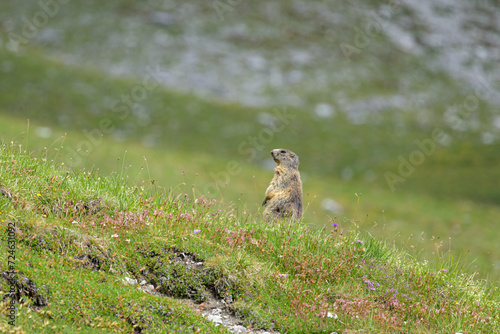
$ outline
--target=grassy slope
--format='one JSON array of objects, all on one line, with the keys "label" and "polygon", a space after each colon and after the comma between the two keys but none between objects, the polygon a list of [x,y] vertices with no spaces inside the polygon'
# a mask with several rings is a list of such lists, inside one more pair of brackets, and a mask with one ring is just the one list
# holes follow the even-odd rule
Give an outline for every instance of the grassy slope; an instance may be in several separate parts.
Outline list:
[{"label": "grassy slope", "polygon": [[[306,222],[321,225],[326,221],[326,216],[354,217],[362,227],[375,235],[389,237],[411,250],[422,251],[422,258],[431,258],[433,253],[450,249],[450,240],[453,254],[467,262],[477,259],[471,270],[498,278],[498,270],[491,266],[500,260],[500,252],[496,244],[500,233],[494,227],[500,216],[500,211],[496,206],[458,199],[436,198],[421,193],[411,184],[420,183],[423,179],[410,177],[393,192],[377,181],[369,182],[363,179],[343,180],[334,173],[325,172],[330,168],[334,169],[338,159],[321,159],[323,150],[332,151],[347,163],[374,164],[384,160],[381,170],[398,170],[389,157],[394,147],[373,143],[373,150],[382,151],[381,156],[362,158],[357,155],[369,151],[356,149],[377,141],[391,142],[382,129],[374,131],[364,126],[354,126],[339,116],[332,128],[333,132],[323,131],[313,137],[311,131],[319,126],[329,127],[329,123],[312,118],[296,110],[290,110],[296,117],[289,126],[293,131],[280,132],[260,149],[255,149],[255,157],[238,153],[239,144],[258,134],[264,127],[256,119],[256,113],[273,113],[272,109],[252,109],[200,99],[194,96],[158,89],[150,92],[147,99],[140,105],[150,112],[150,123],[141,125],[137,115],[131,114],[123,120],[109,108],[110,101],[130,92],[139,82],[132,80],[118,80],[90,70],[79,70],[43,59],[43,54],[32,50],[20,57],[1,51],[3,62],[10,71],[0,72],[0,110],[2,139],[7,142],[14,138],[28,145],[29,149],[49,148],[48,157],[73,168],[97,166],[104,173],[119,172],[127,176],[130,184],[138,184],[144,180],[155,179],[158,185],[175,187],[179,191],[208,195],[240,207],[245,211],[257,214],[262,194],[270,178],[270,171],[261,170],[262,164],[269,161],[267,150],[274,147],[288,147],[300,152],[306,204]],[[87,139],[82,132],[100,130],[99,123],[106,118],[111,119],[120,136],[105,133],[101,143],[75,151]],[[228,185],[221,177],[218,182],[219,190],[208,194],[209,186],[216,182],[211,175],[225,172],[229,160],[236,160],[242,167],[241,172],[231,177]],[[427,175],[454,174],[430,158],[416,169],[415,175]],[[454,157],[463,149],[468,151],[471,160],[483,166],[493,164],[481,157],[492,156],[487,151],[477,157],[479,151],[460,146],[455,148]],[[324,198],[333,198],[344,206],[344,212],[335,214],[324,210],[321,204]],[[453,152],[438,148],[436,159],[462,166],[460,161],[450,159]],[[397,145],[407,145],[401,150],[410,150],[413,146],[412,139],[420,133],[415,130]],[[44,139],[37,134],[41,125],[52,128],[51,137]],[[152,147],[145,147],[139,143],[151,133],[157,144]],[[494,179],[498,169],[483,169],[484,179]],[[467,169],[477,174],[473,163],[456,171],[461,174]],[[423,184],[432,188],[438,184],[431,179]],[[93,87],[91,93],[83,94],[81,87]],[[464,187],[457,185],[452,179],[448,182],[450,190],[454,184],[463,191]],[[27,129],[26,118],[30,119],[31,126]],[[231,131],[237,126],[241,132]],[[355,194],[362,194],[359,201]],[[311,138],[300,142],[299,138]]]},{"label": "grassy slope", "polygon": [[[134,325],[149,333],[186,332],[222,332],[173,297],[189,298],[201,303],[212,293],[230,302],[230,308],[254,327],[272,328],[286,333],[358,330],[381,334],[390,331],[409,331],[413,333],[496,332],[500,331],[500,296],[498,289],[484,284],[463,273],[459,261],[444,260],[437,266],[417,262],[412,258],[356,230],[311,230],[302,223],[291,225],[285,223],[269,225],[252,216],[247,216],[204,198],[195,198],[151,188],[129,188],[123,179],[83,171],[69,172],[40,156],[33,159],[19,145],[3,145],[0,149],[0,177],[4,194],[0,199],[1,228],[6,232],[8,223],[16,224],[16,277],[32,279],[38,289],[39,298],[22,297],[24,304],[19,308],[17,326],[24,332],[50,333],[55,332],[131,332]],[[149,295],[121,281],[126,275],[153,283],[161,295]],[[204,265],[193,269],[175,261],[181,250]],[[1,252],[1,271],[7,270],[6,252]],[[2,233],[2,247],[6,249],[6,233]],[[6,331],[7,325],[3,316],[0,325]],[[328,312],[336,314],[337,320],[326,316]],[[4,291],[9,287],[3,280]]]},{"label": "grassy slope", "polygon": [[[145,76],[144,68],[158,65],[166,77],[176,68],[177,59],[187,55],[178,51],[191,46],[183,41],[183,36],[230,44],[236,49],[222,50],[220,56],[194,53],[203,60],[202,69],[211,68],[225,79],[224,63],[234,67],[234,60],[224,58],[224,53],[250,53],[255,50],[269,56],[285,74],[289,68],[303,73],[304,79],[287,86],[270,89],[269,96],[279,96],[290,92],[307,101],[302,109],[293,111],[298,115],[295,123],[273,143],[285,144],[300,152],[304,170],[317,174],[340,176],[345,168],[350,169],[358,179],[375,175],[376,186],[388,188],[383,173],[398,170],[398,155],[407,158],[416,147],[414,141],[428,139],[435,128],[441,128],[450,136],[451,146],[440,146],[404,184],[398,185],[397,190],[417,191],[454,199],[468,199],[498,204],[500,200],[497,144],[481,145],[481,137],[484,131],[492,132],[491,125],[497,108],[481,101],[471,115],[464,116],[465,131],[443,116],[450,106],[463,105],[473,89],[426,65],[430,60],[425,57],[411,56],[394,47],[382,34],[376,34],[365,49],[349,63],[342,55],[338,44],[355,41],[357,28],[367,25],[371,6],[380,10],[381,2],[357,3],[319,3],[300,6],[293,1],[282,1],[270,16],[267,1],[258,0],[251,6],[243,1],[220,22],[211,2],[188,1],[159,4],[154,1],[109,0],[104,7],[101,1],[93,0],[84,5],[75,2],[64,5],[46,28],[56,30],[54,41],[42,39],[44,30],[21,49],[21,53],[38,49],[41,54],[34,57],[48,57],[80,67],[105,70],[116,67],[141,79]],[[216,110],[196,99],[176,98],[172,93],[167,97],[153,93],[119,126],[122,136],[138,138],[152,137],[161,145],[233,157],[239,143],[262,130],[256,114],[271,110],[241,109],[237,106]],[[24,115],[38,113],[40,118],[52,121],[63,127],[94,127],[102,114],[109,111],[108,101],[130,92],[131,87],[106,85],[108,77],[91,73],[83,80],[71,80],[72,75],[49,71],[28,61],[12,71],[1,72],[9,89],[21,91],[39,106],[47,108],[51,113],[36,111],[28,104],[22,107],[15,95],[2,99],[6,110]],[[0,36],[7,42],[9,29],[20,32],[22,21],[14,19],[39,11],[39,3],[7,1],[1,4],[6,28],[0,27]],[[146,17],[162,8],[185,22],[162,28],[148,21]],[[301,65],[291,61],[290,51],[302,49],[313,53],[319,50],[312,63]],[[314,116],[314,106],[322,101],[331,104],[337,112],[336,117],[321,119]],[[376,107],[378,99],[397,97],[406,101],[403,107]],[[360,125],[352,125],[350,108],[367,119]],[[343,13],[340,20],[321,15],[321,7],[328,7],[330,13]],[[73,94],[59,94],[62,82]],[[317,73],[332,73],[324,84]],[[252,81],[252,77],[243,79],[228,77],[226,81]],[[169,41],[166,47],[158,43],[158,35]],[[238,24],[247,27],[244,33],[237,34]],[[40,96],[36,94],[40,89],[50,94]],[[102,39],[88,38],[102,34]],[[77,21],[79,29],[71,29]],[[185,136],[189,131],[198,135]],[[197,67],[186,72],[197,72]],[[189,122],[194,116],[198,122]]]}]

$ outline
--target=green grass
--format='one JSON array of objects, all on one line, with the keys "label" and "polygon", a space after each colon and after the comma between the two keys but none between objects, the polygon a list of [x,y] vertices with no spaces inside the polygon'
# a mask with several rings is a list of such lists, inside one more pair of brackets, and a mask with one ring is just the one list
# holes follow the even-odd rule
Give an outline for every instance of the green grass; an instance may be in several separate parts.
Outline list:
[{"label": "green grass", "polygon": [[[227,301],[228,307],[248,325],[290,333],[363,330],[375,333],[409,330],[413,333],[496,332],[500,331],[500,294],[497,287],[464,273],[461,262],[445,256],[439,256],[439,264],[419,262],[409,255],[372,237],[347,219],[334,221],[341,225],[333,229],[312,229],[303,221],[296,224],[263,222],[259,217],[246,214],[209,199],[154,187],[130,187],[120,175],[111,176],[85,170],[71,171],[46,160],[43,152],[32,157],[19,145],[3,144],[0,150],[0,179],[4,195],[0,197],[0,214],[3,248],[7,249],[7,224],[15,224],[16,279],[28,278],[36,284],[38,296],[23,296],[17,312],[16,328],[17,332],[62,333],[132,332],[134,327],[150,333],[195,332],[222,333],[223,329],[210,323],[177,299],[186,297],[200,303],[211,295]],[[158,293],[151,295],[123,282],[125,275],[154,284]],[[194,267],[178,260],[181,252],[199,264]],[[7,271],[7,252],[1,252],[1,271]],[[3,316],[0,325],[5,332],[10,328]],[[3,279],[3,292],[10,287]],[[5,301],[0,309],[6,314]]]},{"label": "green grass", "polygon": [[[367,125],[355,126],[339,115],[334,122],[319,120],[292,108],[287,109],[294,117],[286,131],[277,132],[270,142],[259,142],[252,146],[248,137],[257,137],[264,127],[255,114],[273,114],[274,108],[255,109],[210,100],[160,88],[152,90],[142,105],[150,114],[150,122],[142,126],[139,117],[131,113],[124,119],[109,107],[110,101],[130,92],[138,83],[133,79],[116,79],[90,69],[77,69],[46,59],[41,51],[29,49],[22,57],[0,50],[3,61],[8,63],[13,72],[0,72],[0,132],[3,142],[14,140],[39,153],[46,146],[46,158],[69,168],[99,169],[104,174],[122,175],[132,187],[155,179],[155,185],[196,196],[208,196],[252,214],[260,214],[259,204],[271,177],[271,170],[261,168],[272,163],[267,150],[277,147],[291,148],[301,157],[301,170],[304,186],[305,217],[309,224],[320,226],[330,217],[353,217],[364,230],[397,243],[421,258],[433,261],[434,253],[450,250],[454,257],[470,264],[469,273],[479,272],[482,278],[498,279],[500,251],[496,246],[500,233],[494,226],[500,217],[500,209],[493,203],[498,193],[495,146],[476,146],[466,142],[439,148],[402,183],[397,184],[394,193],[387,187],[383,172],[398,172],[397,153],[407,157],[415,149],[414,138],[426,139],[426,132],[415,128],[395,143],[385,125],[375,129]],[[322,203],[325,198],[333,198],[343,206],[344,211],[335,213],[324,210]],[[241,169],[228,178],[228,161],[235,161]],[[71,87],[91,87],[98,93],[88,96]],[[101,122],[109,119],[115,128],[112,133],[105,132]],[[342,178],[344,168],[352,168],[353,179]],[[41,137],[39,130],[49,126],[51,133],[48,138]],[[86,132],[93,133],[90,140]],[[373,173],[363,174],[368,169]]]},{"label": "green grass", "polygon": [[[427,261],[437,273],[442,268],[468,273],[462,280],[467,281],[471,275],[495,284],[500,277],[500,231],[496,225],[500,219],[499,144],[483,145],[481,133],[496,131],[492,125],[495,107],[481,101],[472,114],[463,118],[467,131],[457,129],[444,116],[449,107],[463,103],[473,89],[439,71],[429,70],[426,56],[411,56],[393,47],[382,34],[375,36],[369,45],[348,63],[338,49],[339,43],[354,41],[357,27],[363,27],[367,20],[352,4],[309,4],[304,12],[292,0],[280,3],[279,20],[268,14],[267,2],[242,3],[220,23],[210,3],[170,1],[178,7],[161,9],[188,21],[160,28],[146,19],[159,5],[153,1],[111,0],[104,5],[99,1],[69,2],[17,55],[5,50],[10,30],[20,32],[23,14],[29,18],[40,9],[39,2],[0,2],[0,100],[0,142],[7,144],[13,140],[35,156],[79,174],[91,172],[113,182],[96,196],[109,202],[108,215],[121,215],[121,210],[137,210],[121,186],[160,192],[164,189],[193,198],[215,199],[226,216],[235,215],[235,220],[220,222],[221,226],[260,220],[262,197],[272,175],[269,149],[283,147],[295,151],[301,158],[300,169],[304,185],[305,223],[314,232],[334,218],[352,243],[355,233],[370,234],[376,240],[387,240],[390,249],[403,249],[420,261]],[[147,91],[147,98],[132,108],[113,108],[113,103],[142,84],[146,65],[157,65],[167,74],[186,48],[184,36],[192,36],[193,30],[202,40],[228,42],[238,48],[220,52],[262,52],[282,70],[297,70],[303,74],[302,81],[275,88],[267,82],[263,94],[271,101],[278,101],[275,107],[251,108],[232,101],[159,87]],[[268,274],[275,271],[266,257],[224,246],[233,236],[224,234],[211,241],[222,245],[220,249],[208,243],[196,248],[208,261],[232,274],[235,268],[251,276],[253,266]],[[384,176],[386,172],[398,173],[400,155],[407,160],[418,147],[414,141],[430,139],[435,128],[442,128],[452,141],[446,145],[439,145],[411,175],[391,191]],[[239,312],[255,323],[271,324],[264,312],[250,312],[271,304],[287,303],[287,299],[273,294],[277,286],[271,285],[266,288],[278,302],[235,301]],[[283,112],[285,108],[293,117],[284,130],[276,131],[270,139],[250,144],[251,138],[258,138],[276,111]],[[235,78],[223,76],[234,60],[201,54],[203,65],[230,82]],[[291,51],[310,47],[322,54],[306,66],[290,61]],[[86,184],[76,187],[66,199],[76,205],[93,199]],[[379,97],[404,98],[405,106],[370,109]],[[334,7],[346,20],[331,20],[313,15],[322,5]],[[371,256],[387,263],[390,254],[375,240],[365,251]],[[317,103],[329,103],[335,111],[335,117],[322,118],[313,113]],[[289,93],[305,101],[300,109],[282,105]],[[330,198],[340,203],[344,211],[326,211],[321,202]],[[366,117],[363,124],[354,124],[349,109],[355,107]],[[242,169],[227,178],[229,161],[235,161]],[[338,292],[356,292],[362,288],[347,284],[338,286]],[[128,76],[110,75],[109,68],[128,68]],[[168,37],[169,47],[159,46],[152,42]],[[65,225],[58,218],[44,217],[56,226]],[[236,81],[253,82],[254,77],[239,75]],[[243,33],[227,32],[242,25],[249,29]],[[201,297],[207,287],[192,284]],[[51,197],[39,205],[46,206],[58,201]],[[169,247],[162,256],[174,256],[175,251]],[[235,253],[235,259],[222,256],[228,250]],[[45,38],[55,32],[58,43]],[[129,36],[136,45],[132,48],[126,46]],[[318,73],[331,73],[325,82]],[[163,233],[161,224],[150,233]],[[73,247],[68,254],[82,256]],[[113,244],[102,247],[111,251]],[[157,247],[150,242],[143,247]],[[104,40],[91,37],[105,35]]]}]

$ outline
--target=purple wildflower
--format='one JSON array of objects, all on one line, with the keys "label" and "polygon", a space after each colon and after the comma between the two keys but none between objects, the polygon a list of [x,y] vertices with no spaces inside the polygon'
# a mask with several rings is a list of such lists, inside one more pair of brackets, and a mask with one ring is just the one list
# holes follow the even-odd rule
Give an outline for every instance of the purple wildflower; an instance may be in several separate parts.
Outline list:
[{"label": "purple wildflower", "polygon": [[194,232],[195,234],[201,232],[201,229],[194,229]]}]

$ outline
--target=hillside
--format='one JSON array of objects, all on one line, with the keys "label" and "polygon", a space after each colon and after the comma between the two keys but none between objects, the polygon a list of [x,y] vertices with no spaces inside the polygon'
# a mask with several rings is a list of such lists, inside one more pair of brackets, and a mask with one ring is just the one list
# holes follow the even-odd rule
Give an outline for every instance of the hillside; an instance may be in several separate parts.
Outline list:
[{"label": "hillside", "polygon": [[[10,328],[12,333],[101,333],[105,332],[168,333],[226,333],[228,329],[213,323],[199,314],[215,308],[233,316],[233,330],[245,333],[248,328],[257,333],[259,329],[284,333],[357,332],[382,333],[393,332],[429,333],[476,332],[491,333],[500,331],[500,295],[498,288],[477,280],[462,271],[460,261],[442,258],[439,266],[417,261],[412,257],[371,237],[355,228],[347,232],[343,227],[349,220],[324,221],[332,229],[312,229],[305,222],[265,224],[258,216],[248,215],[212,200],[153,186],[129,187],[119,174],[111,176],[85,170],[71,171],[46,158],[45,151],[32,158],[20,144],[2,144],[0,151],[0,217],[2,232],[2,248],[11,248],[15,261],[7,262],[8,252],[1,252],[1,277],[4,299],[11,284],[21,303],[16,305],[16,328]],[[2,332],[8,332],[8,298],[0,306]],[[16,273],[6,274],[10,267]]]},{"label": "hillside", "polygon": [[[482,278],[499,279],[500,250],[497,246],[500,234],[496,226],[500,218],[500,209],[492,202],[499,192],[496,146],[477,146],[466,140],[458,146],[439,147],[402,182],[394,183],[394,192],[377,176],[389,171],[398,175],[400,160],[390,157],[400,148],[412,153],[415,147],[414,137],[425,143],[427,134],[415,128],[408,136],[392,140],[389,123],[382,123],[378,129],[365,125],[354,125],[340,116],[332,123],[290,107],[252,108],[216,101],[159,87],[148,92],[148,97],[134,108],[147,110],[147,116],[121,107],[118,112],[110,107],[113,101],[129,94],[142,83],[138,79],[110,77],[90,68],[79,68],[48,59],[41,50],[30,50],[19,56],[0,49],[3,69],[0,73],[0,137],[6,143],[15,140],[24,144],[27,149],[39,152],[45,147],[47,157],[72,169],[98,169],[105,174],[120,173],[127,181],[127,186],[136,186],[153,179],[161,186],[192,194],[194,185],[197,197],[206,196],[240,208],[245,212],[257,214],[274,167],[267,150],[277,147],[291,148],[300,155],[306,207],[305,215],[309,224],[320,226],[330,217],[349,217],[355,219],[362,229],[404,247],[422,260],[434,261],[437,252],[449,251],[456,258],[461,258],[470,274],[478,272]],[[293,116],[286,128],[263,141],[253,139],[264,133],[283,114]],[[338,163],[350,166],[371,165],[371,172],[363,176],[356,176],[353,169],[343,169],[337,174]],[[229,161],[238,163],[237,173],[228,174]]]},{"label": "hillside", "polygon": [[[254,330],[286,332],[454,333],[498,332],[498,287],[500,276],[500,154],[499,80],[500,6],[495,1],[411,0],[392,1],[220,0],[204,2],[189,0],[26,1],[0,0],[0,218],[2,225],[2,273],[8,270],[12,241],[16,244],[15,285],[8,285],[6,273],[0,275],[4,292],[15,286],[28,304],[18,309],[17,324],[26,332],[129,332],[196,332],[223,332],[201,316]],[[262,199],[275,165],[268,151],[283,147],[298,153],[304,189],[304,219],[299,225],[267,225],[260,221]]]},{"label": "hillside", "polygon": [[[459,4],[452,1],[386,1],[319,2],[312,4],[303,0],[286,0],[271,4],[267,1],[235,1],[221,11],[219,5],[225,1],[148,1],[112,0],[105,2],[93,0],[83,4],[71,2],[57,7],[56,14],[22,40],[27,24],[42,9],[37,1],[5,1],[0,4],[0,44],[9,55],[26,56],[35,49],[37,60],[48,59],[72,68],[99,72],[101,82],[114,77],[133,78],[138,93],[144,79],[152,79],[147,92],[131,102],[133,86],[123,91],[92,80],[75,80],[35,69],[25,63],[20,72],[9,65],[9,57],[5,57],[1,73],[9,78],[0,91],[21,91],[33,100],[1,98],[4,111],[43,120],[64,128],[94,129],[100,116],[111,114],[122,119],[108,135],[118,139],[134,137],[147,146],[186,148],[231,157],[245,150],[234,144],[256,135],[272,121],[273,110],[287,107],[296,118],[288,132],[279,134],[279,141],[299,151],[309,173],[365,181],[387,190],[417,192],[448,199],[469,200],[496,205],[500,202],[498,162],[499,94],[495,76],[499,44],[498,5],[491,1],[465,1]],[[424,159],[404,181],[388,185],[386,172],[398,174],[401,159],[407,159],[425,140],[433,140],[436,150],[424,150]],[[158,99],[156,83],[170,91],[189,92],[206,100],[255,107],[244,112],[239,108],[225,108],[219,112],[198,101]],[[42,99],[51,104],[47,113],[31,107]],[[39,92],[58,90],[66,79],[69,85],[55,95],[39,96]],[[66,89],[73,91],[74,100],[65,99]],[[344,51],[347,45],[355,50],[349,58]],[[442,130],[442,136],[434,137],[434,130]],[[196,117],[196,122],[186,122],[189,117]],[[322,157],[321,152],[328,152],[328,160]],[[188,132],[193,135],[186,138],[181,134]],[[250,162],[262,163],[261,157]]]}]

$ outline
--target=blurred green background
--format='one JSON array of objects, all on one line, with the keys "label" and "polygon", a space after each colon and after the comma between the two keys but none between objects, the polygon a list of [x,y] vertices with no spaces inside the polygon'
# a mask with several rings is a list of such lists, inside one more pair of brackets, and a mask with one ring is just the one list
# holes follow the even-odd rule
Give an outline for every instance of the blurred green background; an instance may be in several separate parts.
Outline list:
[{"label": "blurred green background", "polygon": [[261,214],[260,204],[275,165],[268,152],[274,148],[286,148],[298,153],[304,188],[305,222],[323,227],[335,218],[346,230],[355,224],[430,261],[448,252],[482,277],[500,278],[500,163],[499,54],[500,47],[499,6],[492,2],[466,1],[448,6],[425,0],[418,3],[394,1],[210,1],[142,1],[120,0],[78,2],[65,0],[23,1],[5,0],[0,3],[0,139],[5,142],[14,141],[35,152],[72,168],[98,168],[103,174],[122,173],[132,185],[153,180],[155,186],[201,196],[211,196],[237,209],[240,214]]}]

